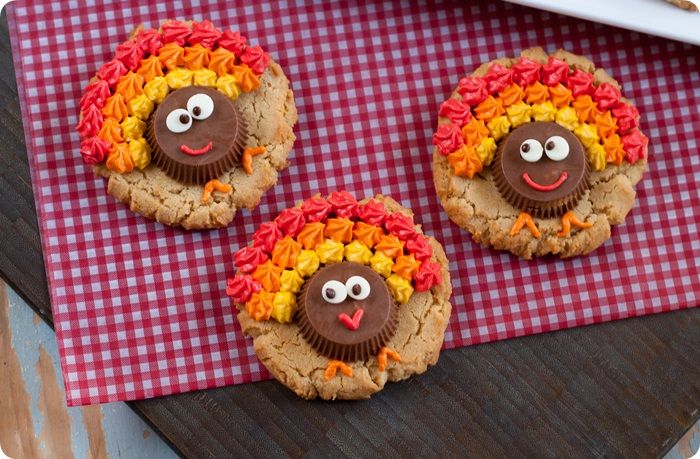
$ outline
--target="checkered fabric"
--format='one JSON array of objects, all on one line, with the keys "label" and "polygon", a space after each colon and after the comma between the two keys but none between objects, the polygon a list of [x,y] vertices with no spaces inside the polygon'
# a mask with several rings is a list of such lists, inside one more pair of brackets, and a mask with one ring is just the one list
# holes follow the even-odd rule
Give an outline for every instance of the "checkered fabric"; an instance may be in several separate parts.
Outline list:
[{"label": "checkered fabric", "polygon": [[[387,193],[415,211],[426,232],[442,242],[451,261],[453,313],[444,344],[449,348],[695,306],[700,300],[700,158],[698,154],[700,51],[688,45],[499,2],[393,2],[348,6],[345,2],[287,3],[267,2],[113,2],[91,7],[77,1],[32,0],[8,5],[14,56],[44,252],[68,401],[72,405],[137,399],[269,378],[236,322],[233,305],[225,293],[226,278],[234,272],[231,254],[249,241],[255,229],[283,209],[315,193],[346,189],[359,197]],[[624,224],[614,228],[609,241],[589,256],[566,260],[546,258],[529,261],[478,246],[444,215],[434,191],[431,168],[433,134],[439,106],[461,78],[482,63],[538,44],[551,51],[560,47],[591,58],[618,79],[643,116],[640,128],[651,138],[649,171],[637,188],[637,203]],[[81,162],[76,126],[82,87],[137,23],[153,27],[165,19],[211,19],[218,27],[239,30],[272,54],[289,76],[300,114],[291,164],[254,212],[241,211],[227,229],[199,232],[168,228],[134,214],[106,193],[106,184]]]}]

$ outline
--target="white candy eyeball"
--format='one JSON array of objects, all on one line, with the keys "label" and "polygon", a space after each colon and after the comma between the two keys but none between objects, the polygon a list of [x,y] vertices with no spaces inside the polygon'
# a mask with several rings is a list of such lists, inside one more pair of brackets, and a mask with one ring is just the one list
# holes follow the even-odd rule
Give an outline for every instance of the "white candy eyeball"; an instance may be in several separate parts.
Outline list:
[{"label": "white candy eyeball", "polygon": [[192,118],[187,110],[179,108],[172,111],[167,115],[166,120],[166,126],[171,132],[176,133],[180,133],[185,132],[191,127],[192,123]]},{"label": "white candy eyeball", "polygon": [[540,142],[534,139],[526,139],[521,145],[519,150],[521,158],[526,161],[532,163],[536,162],[541,159],[543,152],[543,148]]},{"label": "white candy eyeball", "polygon": [[327,302],[333,304],[338,304],[343,302],[347,297],[348,292],[345,285],[339,281],[335,280],[331,280],[326,282],[323,286],[321,291],[323,299]]},{"label": "white candy eyeball", "polygon": [[568,142],[563,137],[559,136],[551,136],[545,143],[545,153],[547,157],[554,161],[560,161],[566,159],[568,156],[570,149]]},{"label": "white candy eyeball", "polygon": [[352,276],[346,281],[345,285],[348,295],[352,298],[356,300],[363,300],[367,298],[370,293],[370,284],[364,277],[360,276]]},{"label": "white candy eyeball", "polygon": [[213,113],[214,107],[214,103],[211,97],[201,92],[190,97],[187,103],[187,109],[193,118],[199,120],[205,120]]}]

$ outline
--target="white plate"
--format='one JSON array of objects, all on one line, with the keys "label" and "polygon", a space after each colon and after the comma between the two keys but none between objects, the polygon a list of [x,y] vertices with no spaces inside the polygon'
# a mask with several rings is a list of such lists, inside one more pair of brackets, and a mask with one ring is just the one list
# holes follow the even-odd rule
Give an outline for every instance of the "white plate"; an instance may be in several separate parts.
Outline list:
[{"label": "white plate", "polygon": [[[687,11],[674,6],[663,0],[507,0],[514,3],[537,8],[642,32],[687,42],[696,45],[700,45],[700,13]],[[695,4],[700,4],[700,0],[695,0]]]}]

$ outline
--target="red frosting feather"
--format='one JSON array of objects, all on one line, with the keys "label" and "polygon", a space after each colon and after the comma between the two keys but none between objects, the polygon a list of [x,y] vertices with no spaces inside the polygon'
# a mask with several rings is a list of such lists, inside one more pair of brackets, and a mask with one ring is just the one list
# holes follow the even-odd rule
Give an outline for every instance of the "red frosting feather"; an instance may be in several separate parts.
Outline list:
[{"label": "red frosting feather", "polygon": [[434,286],[440,284],[441,280],[441,266],[437,263],[429,261],[424,261],[421,265],[418,271],[414,276],[415,285],[416,291],[420,292],[428,290]]},{"label": "red frosting feather", "polygon": [[462,100],[470,106],[475,106],[477,105],[487,98],[488,94],[487,85],[486,81],[482,78],[476,77],[465,77],[460,80],[458,84],[457,91],[462,97]]},{"label": "red frosting feather", "polygon": [[163,43],[175,42],[178,46],[184,46],[192,31],[192,30],[188,24],[178,21],[169,21],[161,26]]},{"label": "red frosting feather", "polygon": [[463,146],[464,142],[461,130],[458,126],[452,123],[446,123],[440,125],[433,137],[433,144],[438,147],[438,149],[442,155],[446,156],[455,151]]},{"label": "red frosting feather", "polygon": [[253,246],[262,248],[266,252],[271,253],[274,246],[282,237],[282,233],[274,222],[267,222],[262,224],[253,236]]},{"label": "red frosting feather", "polygon": [[274,220],[278,227],[285,235],[289,235],[295,238],[307,222],[301,209],[294,207],[292,208],[288,208],[282,211]]},{"label": "red frosting feather", "polygon": [[345,191],[338,191],[331,193],[327,200],[331,205],[332,210],[338,217],[345,218],[352,218],[357,216],[358,208],[358,203],[352,194]]},{"label": "red frosting feather", "polygon": [[310,198],[301,204],[301,209],[308,222],[318,222],[323,220],[327,217],[331,210],[331,206],[325,199],[319,198]]},{"label": "red frosting feather", "polygon": [[378,226],[382,225],[387,216],[384,204],[382,202],[371,199],[358,207],[358,216],[366,223]]},{"label": "red frosting feather", "polygon": [[253,293],[259,292],[262,288],[261,284],[256,281],[249,275],[242,275],[238,274],[231,278],[227,279],[226,293],[237,303],[244,303],[249,300]]},{"label": "red frosting feather", "polygon": [[621,95],[620,90],[611,84],[606,82],[598,86],[595,90],[593,98],[597,103],[600,110],[607,110],[615,107],[618,105]]},{"label": "red frosting feather", "polygon": [[541,77],[544,84],[548,86],[555,86],[560,83],[566,83],[569,71],[569,67],[567,63],[559,59],[550,56],[548,62],[542,66]]},{"label": "red frosting feather", "polygon": [[487,89],[490,94],[495,94],[503,90],[512,84],[514,74],[513,70],[495,62],[489,69],[487,73],[483,78],[487,83]]},{"label": "red frosting feather", "polygon": [[239,250],[234,256],[234,264],[238,269],[239,271],[247,273],[252,272],[256,269],[258,265],[267,261],[268,257],[261,247],[252,247],[248,246]]},{"label": "red frosting feather", "polygon": [[522,57],[518,62],[511,67],[513,71],[513,81],[523,88],[537,81],[539,81],[540,77],[541,64],[533,60]]},{"label": "red frosting feather", "polygon": [[442,103],[439,112],[440,116],[448,118],[460,127],[462,127],[470,121],[471,117],[471,111],[469,105],[459,100],[451,98]]},{"label": "red frosting feather", "polygon": [[201,22],[193,24],[192,32],[187,41],[192,45],[199,44],[206,48],[211,49],[221,36],[221,31],[215,28],[213,24],[208,19]]},{"label": "red frosting feather", "polygon": [[413,218],[407,215],[397,212],[389,215],[386,219],[384,225],[387,230],[392,234],[405,241],[405,240],[414,238],[416,235]]},{"label": "red frosting feather", "polygon": [[594,78],[593,75],[580,69],[576,69],[572,74],[568,76],[567,85],[572,92],[573,97],[577,97],[580,95],[592,95],[594,90],[593,87],[593,82]]}]

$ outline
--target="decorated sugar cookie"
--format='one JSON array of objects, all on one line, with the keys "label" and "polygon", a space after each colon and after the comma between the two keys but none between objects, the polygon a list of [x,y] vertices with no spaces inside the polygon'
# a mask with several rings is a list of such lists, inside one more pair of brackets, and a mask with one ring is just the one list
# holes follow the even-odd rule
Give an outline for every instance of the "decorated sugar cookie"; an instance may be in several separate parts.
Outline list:
[{"label": "decorated sugar cookie", "polygon": [[260,46],[252,45],[238,32],[217,29],[210,21],[194,22],[167,21],[157,30],[138,27],[129,39],[117,47],[114,59],[102,65],[85,89],[80,102],[80,119],[76,128],[81,137],[81,153],[85,162],[94,166],[96,173],[108,179],[108,192],[129,205],[133,211],[166,224],[193,229],[220,227],[229,224],[238,208],[254,208],[265,191],[276,183],[278,171],[286,167],[286,159],[295,139],[292,129],[297,117],[292,93],[287,79],[281,69]]},{"label": "decorated sugar cookie", "polygon": [[639,112],[631,102],[623,98],[618,83],[587,59],[560,50],[549,56],[540,47],[524,51],[520,58],[502,59],[483,65],[470,76],[461,79],[455,93],[440,106],[438,127],[433,137],[434,148],[433,163],[435,185],[443,206],[453,221],[470,232],[477,242],[527,258],[549,254],[567,257],[589,253],[609,239],[611,225],[621,224],[634,204],[636,184],[641,178],[646,166],[648,138],[639,130]]},{"label": "decorated sugar cookie", "polygon": [[449,300],[451,289],[447,262],[442,248],[436,240],[423,234],[415,224],[411,213],[390,198],[380,196],[358,202],[348,192],[334,192],[327,199],[315,197],[282,212],[272,222],[264,223],[252,237],[252,244],[237,251],[234,256],[235,275],[228,279],[227,292],[240,310],[238,318],[244,333],[252,337],[256,354],[271,373],[281,382],[304,398],[345,399],[365,398],[382,389],[387,381],[397,381],[422,372],[437,361],[451,310]]}]

